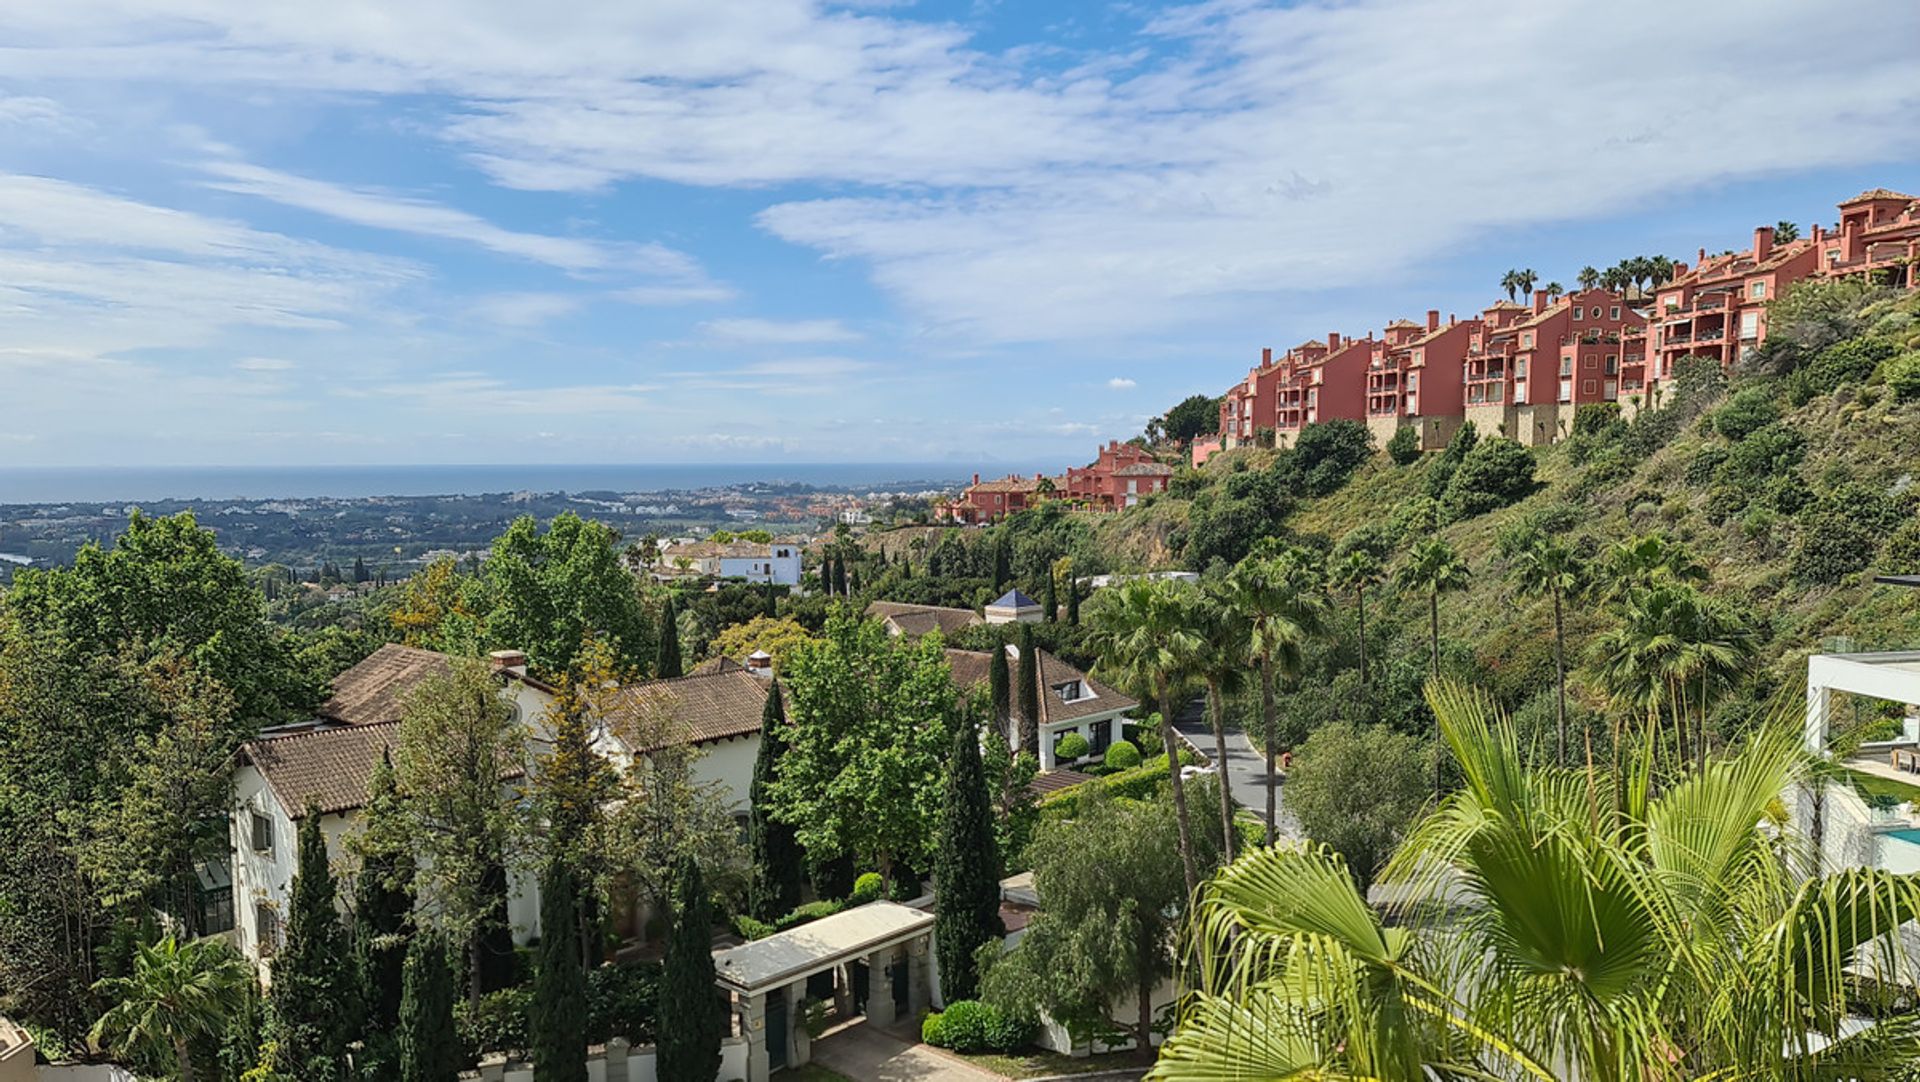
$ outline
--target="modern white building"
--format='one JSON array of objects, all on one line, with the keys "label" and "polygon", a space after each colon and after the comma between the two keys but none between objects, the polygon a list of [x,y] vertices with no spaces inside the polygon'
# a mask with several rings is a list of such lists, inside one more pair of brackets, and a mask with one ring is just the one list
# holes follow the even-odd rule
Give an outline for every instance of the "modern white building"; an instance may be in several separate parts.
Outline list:
[{"label": "modern white building", "polygon": [[653,565],[655,578],[672,578],[693,574],[722,579],[735,578],[778,585],[798,586],[801,580],[801,546],[798,542],[778,540],[766,543],[743,541],[720,542],[702,541],[671,543],[663,547]]}]

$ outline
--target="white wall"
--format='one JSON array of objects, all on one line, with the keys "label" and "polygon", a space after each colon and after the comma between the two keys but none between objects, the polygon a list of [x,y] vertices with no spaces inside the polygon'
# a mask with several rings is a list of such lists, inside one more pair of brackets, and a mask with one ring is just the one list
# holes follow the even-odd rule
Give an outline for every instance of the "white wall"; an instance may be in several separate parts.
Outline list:
[{"label": "white wall", "polygon": [[696,781],[703,784],[717,784],[723,789],[732,808],[742,813],[748,809],[753,769],[759,752],[760,736],[757,732],[751,735],[702,745],[692,767]]},{"label": "white wall", "polygon": [[[658,1079],[655,1050],[650,1044],[629,1049],[624,1059],[625,1069],[621,1071],[616,1067],[609,1073],[609,1058],[605,1052],[590,1051],[587,1063],[589,1082],[672,1082]],[[741,1036],[723,1039],[721,1067],[715,1077],[716,1082],[739,1082],[747,1077],[747,1040]],[[483,1065],[479,1082],[531,1082],[534,1076],[531,1064],[521,1063]]]}]

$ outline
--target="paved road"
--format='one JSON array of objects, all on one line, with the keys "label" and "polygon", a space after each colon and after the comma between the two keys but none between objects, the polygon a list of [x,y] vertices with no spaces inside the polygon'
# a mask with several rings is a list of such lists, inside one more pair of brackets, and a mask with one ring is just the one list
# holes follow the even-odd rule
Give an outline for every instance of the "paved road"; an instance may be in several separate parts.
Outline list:
[{"label": "paved road", "polygon": [[924,1045],[913,1043],[899,1033],[859,1022],[823,1036],[812,1048],[812,1060],[857,1082],[1006,1082],[1003,1076],[977,1068]]},{"label": "paved road", "polygon": [[[1266,786],[1270,771],[1265,761],[1244,732],[1230,728],[1227,733],[1227,753],[1226,774],[1230,791],[1235,801],[1265,822]],[[1210,758],[1215,754],[1214,738],[1200,701],[1196,700],[1175,720],[1175,728]],[[1278,834],[1282,837],[1300,838],[1305,834],[1284,803],[1284,775],[1278,775],[1276,801]]]}]

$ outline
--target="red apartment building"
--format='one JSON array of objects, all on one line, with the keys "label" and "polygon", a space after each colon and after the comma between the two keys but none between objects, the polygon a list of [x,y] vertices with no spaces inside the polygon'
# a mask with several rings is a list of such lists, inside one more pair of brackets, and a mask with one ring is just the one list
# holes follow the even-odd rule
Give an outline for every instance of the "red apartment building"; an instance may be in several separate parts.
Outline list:
[{"label": "red apartment building", "polygon": [[1920,199],[1883,188],[1867,191],[1839,205],[1840,219],[1837,229],[1829,235],[1815,227],[1815,236],[1821,238],[1820,273],[1832,275],[1868,274],[1888,285],[1909,289],[1920,289]]},{"label": "red apartment building", "polygon": [[1068,499],[1084,503],[1097,510],[1115,510],[1133,505],[1141,497],[1165,490],[1174,472],[1172,467],[1158,461],[1145,449],[1133,444],[1111,441],[1098,452],[1095,462],[1085,467],[1069,467],[1064,482],[1064,493]]},{"label": "red apartment building", "polygon": [[971,484],[964,488],[960,497],[941,506],[938,518],[965,525],[988,524],[1032,506],[1047,486],[1044,476],[1036,474],[1030,479],[1013,475],[997,480],[982,481],[976,472]]},{"label": "red apartment building", "polygon": [[1636,337],[1645,327],[1645,319],[1620,294],[1594,288],[1569,294],[1551,302],[1545,291],[1535,291],[1528,307],[1501,301],[1484,312],[1477,332],[1470,332],[1464,368],[1464,417],[1486,433],[1503,433],[1525,444],[1544,444],[1559,438],[1580,404],[1620,401],[1625,386],[1641,382],[1641,348]]},{"label": "red apartment building", "polygon": [[1367,421],[1377,443],[1383,446],[1403,425],[1417,425],[1423,449],[1442,447],[1460,425],[1463,405],[1465,360],[1472,335],[1478,330],[1479,320],[1441,322],[1438,310],[1428,310],[1425,326],[1403,319],[1387,326],[1383,339],[1375,343],[1367,374]]},{"label": "red apartment building", "polygon": [[1816,225],[1812,237],[1776,246],[1773,227],[1756,228],[1751,249],[1709,257],[1702,250],[1695,265],[1676,264],[1674,277],[1656,290],[1650,335],[1653,365],[1650,377],[1655,383],[1670,379],[1676,362],[1688,356],[1711,357],[1727,369],[1765,338],[1766,305],[1789,285],[1817,273],[1820,250],[1827,241],[1823,230]]}]

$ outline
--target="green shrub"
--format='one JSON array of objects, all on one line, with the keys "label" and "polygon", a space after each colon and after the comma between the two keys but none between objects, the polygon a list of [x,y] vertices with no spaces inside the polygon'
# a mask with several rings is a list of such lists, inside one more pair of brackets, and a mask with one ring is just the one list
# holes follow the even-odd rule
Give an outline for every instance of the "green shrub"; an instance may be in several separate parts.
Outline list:
[{"label": "green shrub", "polygon": [[528,1013],[532,1003],[532,988],[523,985],[490,992],[473,1001],[462,1001],[455,1006],[456,1025],[463,1045],[474,1059],[492,1053],[522,1054],[528,1049]]},{"label": "green shrub", "polygon": [[[1396,542],[1424,536],[1432,532],[1439,523],[1440,506],[1431,496],[1415,495],[1404,500],[1395,506],[1388,519],[1387,527]],[[1441,461],[1436,459],[1429,468],[1435,470],[1441,465]]]},{"label": "green shrub", "polygon": [[1906,500],[1865,484],[1846,484],[1827,495],[1801,515],[1791,562],[1792,573],[1797,580],[1811,584],[1835,584],[1869,567],[1874,561],[1883,539],[1903,526],[1911,512]]},{"label": "green shrub", "polygon": [[1373,451],[1371,431],[1362,422],[1340,419],[1326,422],[1310,424],[1301,430],[1291,447],[1274,466],[1283,487],[1294,488],[1309,495],[1324,496],[1339,490],[1353,473],[1367,462]]},{"label": "green shrub", "polygon": [[1128,770],[1139,766],[1142,760],[1141,753],[1136,746],[1125,740],[1119,740],[1110,745],[1105,752],[1104,762],[1107,767],[1122,770]]},{"label": "green shrub", "polygon": [[1880,562],[1886,573],[1911,574],[1920,573],[1920,517],[1913,517],[1904,522],[1891,534],[1881,555]]},{"label": "green shrub", "polygon": [[1468,452],[1449,481],[1442,502],[1450,519],[1455,521],[1476,516],[1515,503],[1529,495],[1535,487],[1534,460],[1530,451],[1511,439],[1494,438],[1480,442]]},{"label": "green shrub", "polygon": [[846,905],[840,901],[823,899],[801,905],[775,922],[775,931],[783,931],[840,912]]},{"label": "green shrub", "polygon": [[1844,340],[1822,350],[1808,367],[1811,387],[1816,394],[1830,393],[1843,384],[1861,382],[1870,377],[1881,362],[1893,356],[1899,349],[1892,343],[1881,339],[1860,337]]},{"label": "green shrub", "polygon": [[991,1004],[970,1000],[959,1000],[947,1005],[944,1012],[928,1015],[922,1024],[922,1038],[927,1043],[961,1052],[1008,1052],[1025,1045],[1031,1038],[1034,1027],[1030,1021],[1014,1017]]},{"label": "green shrub", "polygon": [[1072,762],[1086,756],[1090,750],[1089,742],[1079,733],[1075,732],[1062,737],[1055,747],[1055,755],[1056,761]]},{"label": "green shrub", "polygon": [[1709,415],[1716,431],[1730,441],[1739,441],[1751,433],[1777,420],[1779,411],[1771,388],[1763,385],[1748,386],[1737,392],[1724,404]]},{"label": "green shrub", "polygon": [[1386,450],[1392,461],[1401,466],[1409,465],[1418,460],[1422,453],[1418,434],[1415,427],[1410,425],[1399,428],[1386,444]]},{"label": "green shrub", "polygon": [[884,885],[882,876],[875,872],[866,872],[856,878],[854,887],[846,902],[850,906],[862,905],[879,899],[883,893]]},{"label": "green shrub", "polygon": [[1684,475],[1688,486],[1703,487],[1712,483],[1719,469],[1728,457],[1727,449],[1717,446],[1708,446],[1702,448],[1688,464]]},{"label": "green shrub", "polygon": [[1911,401],[1920,398],[1920,351],[1914,351],[1891,358],[1881,364],[1879,375],[1898,401]]},{"label": "green shrub", "polygon": [[1733,445],[1719,472],[1719,481],[1746,487],[1757,487],[1769,479],[1793,468],[1803,460],[1805,452],[1804,440],[1796,431],[1780,423],[1772,423],[1755,430]]},{"label": "green shrub", "polygon": [[765,938],[775,932],[774,925],[758,920],[747,914],[742,913],[734,915],[732,923],[735,932],[744,939],[750,941]]},{"label": "green shrub", "polygon": [[587,973],[588,1011],[587,1031],[589,1043],[600,1044],[615,1036],[623,1036],[633,1044],[652,1043],[656,1034],[658,993],[661,965],[656,962],[632,961],[599,966]]}]

